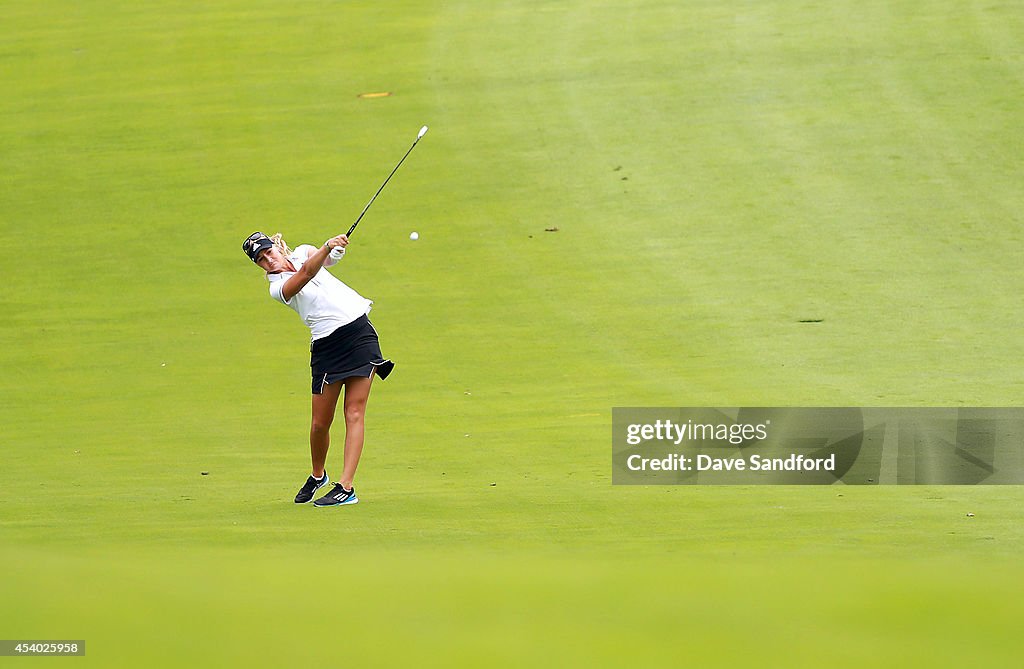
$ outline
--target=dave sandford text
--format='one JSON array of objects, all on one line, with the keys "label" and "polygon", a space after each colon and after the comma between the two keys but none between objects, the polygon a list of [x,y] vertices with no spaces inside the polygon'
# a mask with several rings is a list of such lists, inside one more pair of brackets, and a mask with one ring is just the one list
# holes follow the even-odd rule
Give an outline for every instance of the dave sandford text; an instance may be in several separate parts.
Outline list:
[{"label": "dave sandford text", "polygon": [[[835,454],[818,458],[791,453],[778,458],[759,455],[721,457],[704,453],[683,453],[662,454],[656,457],[647,457],[639,453],[632,453],[626,459],[627,469],[634,471],[835,471],[836,465]],[[636,446],[647,441],[670,443],[678,446],[684,442],[708,443],[714,446],[724,443],[735,445],[767,439],[770,421],[756,424],[697,423],[693,421],[678,423],[668,420],[659,420],[652,423],[640,423],[627,425],[626,440],[629,445]]]}]

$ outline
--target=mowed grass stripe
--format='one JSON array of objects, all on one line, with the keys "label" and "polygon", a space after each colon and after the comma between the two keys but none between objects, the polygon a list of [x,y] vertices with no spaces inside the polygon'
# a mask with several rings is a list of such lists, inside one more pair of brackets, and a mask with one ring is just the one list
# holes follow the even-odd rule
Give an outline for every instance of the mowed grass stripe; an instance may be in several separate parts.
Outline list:
[{"label": "mowed grass stripe", "polygon": [[[89,552],[79,557],[35,554],[17,564],[32,579],[45,578],[74,591],[56,613],[79,621],[74,629],[88,641],[84,666],[128,666],[143,661],[158,666],[176,666],[183,662],[274,665],[323,658],[324,647],[310,647],[309,638],[323,639],[324,645],[341,644],[351,661],[377,665],[476,666],[485,655],[489,665],[505,667],[539,664],[610,666],[632,661],[655,666],[697,660],[708,666],[735,666],[757,660],[764,666],[817,667],[826,653],[832,666],[854,667],[898,657],[901,666],[926,667],[976,661],[987,666],[1010,666],[1021,648],[1013,621],[1020,614],[1018,570],[1004,562],[980,571],[963,562],[928,559],[911,566],[885,561],[790,561],[786,564],[737,562],[711,564],[679,557],[667,571],[659,558],[636,557],[611,563],[593,556],[568,559],[445,553],[446,562],[407,559],[384,551],[346,561],[358,578],[318,582],[320,596],[359,607],[361,614],[348,621],[343,641],[337,637],[337,622],[325,616],[298,617],[286,603],[309,597],[310,575],[323,571],[323,560],[278,553],[252,555],[240,562],[234,553],[208,553],[206,562],[169,562],[154,553],[133,554],[131,562],[114,562]],[[54,615],[30,608],[9,625],[12,636],[28,636],[54,622]],[[34,597],[25,580],[5,581],[0,590],[9,600]],[[110,601],[151,615],[129,615],[103,604]],[[460,565],[459,579],[452,579],[450,563]]]}]

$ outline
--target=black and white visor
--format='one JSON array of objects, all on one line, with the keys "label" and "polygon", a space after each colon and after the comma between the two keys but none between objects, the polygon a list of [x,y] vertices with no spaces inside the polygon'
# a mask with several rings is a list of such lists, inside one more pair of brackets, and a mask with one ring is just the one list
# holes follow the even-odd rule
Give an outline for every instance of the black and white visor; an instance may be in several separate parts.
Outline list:
[{"label": "black and white visor", "polygon": [[256,232],[251,235],[243,242],[242,247],[243,250],[255,264],[258,260],[259,256],[262,251],[271,248],[275,245],[268,236],[261,232]]}]

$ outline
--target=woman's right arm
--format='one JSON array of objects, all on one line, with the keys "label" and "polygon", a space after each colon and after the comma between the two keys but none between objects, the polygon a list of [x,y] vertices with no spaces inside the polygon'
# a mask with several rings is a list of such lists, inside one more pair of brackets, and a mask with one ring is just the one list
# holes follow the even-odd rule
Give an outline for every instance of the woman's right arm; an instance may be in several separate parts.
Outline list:
[{"label": "woman's right arm", "polygon": [[286,280],[282,288],[282,296],[287,303],[306,286],[324,265],[331,250],[336,247],[346,247],[349,239],[344,235],[340,235],[329,240],[322,246],[314,252],[310,254],[305,263],[290,277]]}]

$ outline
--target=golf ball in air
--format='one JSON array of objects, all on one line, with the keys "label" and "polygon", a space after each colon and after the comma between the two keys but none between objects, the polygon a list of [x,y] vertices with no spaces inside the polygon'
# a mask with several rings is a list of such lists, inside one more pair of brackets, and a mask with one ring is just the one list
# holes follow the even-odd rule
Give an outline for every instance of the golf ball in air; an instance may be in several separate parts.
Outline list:
[{"label": "golf ball in air", "polygon": [[418,232],[414,232],[416,231],[410,233],[409,238],[414,241],[418,239],[419,237]]}]

